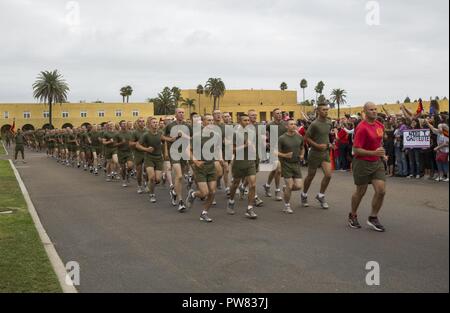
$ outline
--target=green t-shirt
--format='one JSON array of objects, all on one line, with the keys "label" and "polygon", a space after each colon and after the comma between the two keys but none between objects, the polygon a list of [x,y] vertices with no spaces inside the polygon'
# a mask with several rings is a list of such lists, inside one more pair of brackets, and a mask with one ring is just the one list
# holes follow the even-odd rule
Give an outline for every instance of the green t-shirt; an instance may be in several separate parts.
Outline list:
[{"label": "green t-shirt", "polygon": [[150,153],[145,152],[145,156],[148,157],[157,158],[161,158],[162,156],[162,151],[161,134],[163,134],[159,131],[155,134],[150,131],[145,131],[139,140],[139,144],[145,147],[145,148],[152,147],[154,148],[154,152]]},{"label": "green t-shirt", "polygon": [[17,134],[15,137],[15,141],[16,145],[23,145],[25,141],[24,135],[22,134]]},{"label": "green t-shirt", "polygon": [[117,144],[125,142],[126,143],[118,146],[118,151],[125,152],[131,152],[131,149],[129,145],[129,141],[131,140],[131,133],[127,131],[119,131],[119,132],[115,134],[114,139],[115,143],[117,143]]},{"label": "green t-shirt", "polygon": [[90,131],[88,134],[91,140],[91,145],[94,147],[98,147],[100,146],[100,142],[99,137],[100,137],[100,133],[96,131]]},{"label": "green t-shirt", "polygon": [[267,130],[269,133],[270,135],[270,128],[273,127],[277,127],[278,129],[278,137],[280,137],[286,133],[287,131],[286,123],[284,121],[280,121],[280,123],[275,123],[274,121],[270,123],[269,122]]},{"label": "green t-shirt", "polygon": [[[211,157],[204,154],[203,151],[204,145],[211,140],[214,136],[215,132],[211,132],[210,131],[209,136],[202,136],[202,135],[204,128],[203,126],[201,129],[202,132],[198,134],[194,134],[194,136],[191,140],[191,146],[193,150],[194,148],[193,143],[194,139],[199,140],[196,138],[200,138],[201,148],[201,158],[200,160],[205,162],[205,165],[209,165],[219,159],[220,159],[220,155],[218,154],[216,155],[215,147],[218,146],[219,150],[224,148],[221,147],[222,138],[219,137],[218,140],[217,145],[215,144],[211,145],[209,153],[210,152],[212,156],[212,160]],[[221,125],[215,125],[221,128],[223,128],[222,133],[222,137],[224,133],[224,127]],[[208,131],[206,131],[205,134],[208,134]]]},{"label": "green t-shirt", "polygon": [[[134,130],[131,135],[131,141],[135,142],[139,142],[142,136],[146,133],[146,129],[145,128],[141,130],[139,129]],[[139,150],[134,147],[133,150],[135,154],[141,154],[141,156],[144,152]]]},{"label": "green t-shirt", "polygon": [[79,134],[80,144],[82,147],[86,147],[90,145],[89,142],[89,136],[87,132],[83,132]]},{"label": "green t-shirt", "polygon": [[300,160],[300,150],[302,149],[304,142],[304,140],[302,136],[298,134],[292,135],[292,136],[287,133],[286,133],[280,137],[278,142],[278,146],[279,152],[284,153],[288,153],[293,152],[293,156],[292,159],[287,159],[280,157],[280,161],[291,163],[298,163]]},{"label": "green t-shirt", "polygon": [[[315,143],[320,144],[328,144],[330,143],[329,139],[329,135],[332,128],[332,124],[331,121],[327,120],[324,122],[320,121],[317,119],[313,122],[312,122],[306,133],[307,137],[314,141]],[[311,147],[312,151],[324,152],[318,150],[313,147]]]},{"label": "green t-shirt", "polygon": [[[103,131],[102,138],[104,138],[105,140],[109,140],[114,139],[115,135],[115,133],[107,131],[105,131],[104,133]],[[114,143],[108,143],[110,144],[106,144],[105,147],[110,148],[114,148]]]},{"label": "green t-shirt", "polygon": [[[183,122],[180,124],[179,124],[175,121],[166,126],[166,127],[164,131],[164,136],[169,137],[171,137],[171,131],[173,127],[177,126],[181,126],[181,125],[185,126],[189,129],[189,133],[188,133],[185,135],[192,136],[193,131],[191,126],[185,122]],[[170,148],[170,147],[172,143],[169,143],[169,150]]]}]

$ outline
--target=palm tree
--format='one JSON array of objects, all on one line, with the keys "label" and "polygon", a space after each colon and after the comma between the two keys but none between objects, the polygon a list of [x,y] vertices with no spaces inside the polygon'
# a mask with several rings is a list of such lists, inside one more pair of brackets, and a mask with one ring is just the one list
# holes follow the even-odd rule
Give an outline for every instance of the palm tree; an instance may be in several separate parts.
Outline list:
[{"label": "palm tree", "polygon": [[205,94],[204,93],[204,88],[201,84],[197,86],[197,88],[196,93],[198,94],[198,98],[199,114],[201,110],[200,109],[200,103],[201,95]]},{"label": "palm tree", "polygon": [[127,102],[127,103],[129,102],[129,98],[132,94],[133,93],[133,89],[132,87],[128,85],[128,86],[125,87]]},{"label": "palm tree", "polygon": [[125,99],[127,95],[127,91],[126,87],[122,87],[120,90],[120,95],[121,95],[123,99],[123,103],[125,103]]},{"label": "palm tree", "polygon": [[189,117],[190,117],[192,110],[190,109],[194,108],[195,110],[195,101],[197,100],[188,98],[187,99],[183,99],[183,101],[182,105],[186,106],[188,108],[189,112]]},{"label": "palm tree", "polygon": [[288,87],[286,83],[287,82],[282,82],[280,86],[280,89],[283,91],[288,89]]},{"label": "palm tree", "polygon": [[48,104],[49,108],[49,125],[52,125],[52,107],[54,103],[62,103],[67,102],[67,94],[70,89],[60,73],[56,70],[52,71],[41,71],[37,78],[36,82],[32,85],[33,89],[33,97],[37,99],[41,102],[44,101]]},{"label": "palm tree", "polygon": [[346,103],[346,99],[347,93],[345,90],[341,89],[334,89],[331,94],[331,101],[332,101],[337,104],[338,110],[338,118],[340,118],[340,105]]},{"label": "palm tree", "polygon": [[226,88],[221,78],[209,78],[205,86],[205,91],[206,95],[213,98],[214,100],[214,105],[213,110],[215,110],[218,108],[217,105],[217,100],[220,100],[220,97],[224,96]]},{"label": "palm tree", "polygon": [[317,98],[318,94],[322,95],[325,84],[324,85],[323,81],[320,81],[315,88],[316,96],[316,101],[317,103]]},{"label": "palm tree", "polygon": [[149,101],[154,103],[154,108],[156,116],[157,115],[163,115],[174,114],[175,110],[175,108],[173,96],[171,89],[169,87],[165,87],[161,93],[159,93],[157,98],[152,99],[148,99]]},{"label": "palm tree", "polygon": [[181,96],[181,89],[177,87],[172,87],[171,91],[173,100],[176,108],[177,107],[178,107],[179,102],[183,100],[183,98]]},{"label": "palm tree", "polygon": [[308,87],[308,83],[306,79],[302,79],[300,83],[301,90],[302,88],[303,90],[303,100],[305,103],[305,89]]}]

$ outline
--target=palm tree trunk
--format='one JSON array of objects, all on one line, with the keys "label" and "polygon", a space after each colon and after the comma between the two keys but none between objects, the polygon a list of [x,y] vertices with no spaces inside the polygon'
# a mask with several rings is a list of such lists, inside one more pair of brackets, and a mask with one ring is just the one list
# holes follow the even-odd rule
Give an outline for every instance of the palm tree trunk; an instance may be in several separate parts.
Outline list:
[{"label": "palm tree trunk", "polygon": [[301,88],[303,89],[303,102],[305,102],[305,88]]},{"label": "palm tree trunk", "polygon": [[127,98],[127,103],[129,103],[129,96],[125,97]]},{"label": "palm tree trunk", "polygon": [[51,127],[52,124],[52,99],[49,99],[48,106],[49,104],[49,123]]},{"label": "palm tree trunk", "polygon": [[341,102],[337,101],[338,111],[338,119],[340,119],[340,103]]},{"label": "palm tree trunk", "polygon": [[214,97],[214,100],[213,111],[217,110],[216,109],[216,107],[217,97]]}]

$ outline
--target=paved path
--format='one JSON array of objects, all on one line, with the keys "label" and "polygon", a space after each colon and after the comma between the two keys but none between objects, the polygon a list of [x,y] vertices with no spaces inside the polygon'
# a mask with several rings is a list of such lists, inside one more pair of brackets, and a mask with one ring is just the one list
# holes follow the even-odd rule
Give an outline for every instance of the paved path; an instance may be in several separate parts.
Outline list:
[{"label": "paved path", "polygon": [[[239,202],[237,216],[227,216],[225,210],[225,195],[221,191],[217,197],[218,205],[211,213],[214,223],[210,224],[201,223],[198,218],[201,208],[198,201],[190,212],[180,214],[168,204],[167,190],[161,187],[157,189],[158,204],[150,204],[146,195],[137,195],[135,185],[124,190],[119,183],[105,183],[101,177],[95,177],[78,169],[63,167],[44,155],[27,151],[28,163],[17,167],[28,189],[45,228],[64,262],[77,261],[81,268],[81,284],[77,289],[82,292],[437,292],[449,292],[449,197],[448,184],[420,180],[390,179],[387,196],[381,218],[388,231],[382,234],[367,229],[351,230],[346,225],[350,196],[353,189],[352,179],[348,173],[335,173],[327,196],[332,209],[323,212],[313,200],[310,208],[296,208],[296,214],[289,216],[281,213],[281,204],[265,198],[265,206],[257,210],[260,219],[253,221],[243,218],[244,202]],[[368,287],[365,282],[366,272],[365,266],[368,261],[378,261],[381,268],[381,285]],[[371,190],[361,206],[360,219],[363,223],[369,214]],[[267,173],[262,173],[258,178],[258,190],[262,194],[261,186]],[[310,190],[310,198],[318,189],[318,179]]]}]

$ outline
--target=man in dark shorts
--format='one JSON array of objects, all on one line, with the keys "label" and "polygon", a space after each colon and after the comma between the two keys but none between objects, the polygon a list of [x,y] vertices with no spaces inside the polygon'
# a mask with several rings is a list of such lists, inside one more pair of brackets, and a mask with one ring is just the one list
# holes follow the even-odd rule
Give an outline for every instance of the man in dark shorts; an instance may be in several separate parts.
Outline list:
[{"label": "man in dark shorts", "polygon": [[[191,157],[192,161],[195,180],[199,191],[189,190],[186,202],[188,208],[191,208],[196,198],[202,199],[206,199],[204,203],[204,208],[200,216],[200,220],[206,222],[212,222],[212,219],[208,215],[209,210],[213,204],[217,186],[217,175],[215,163],[221,159],[221,145],[222,138],[221,134],[216,134],[217,141],[215,141],[210,151],[210,155],[205,155],[203,152],[204,145],[214,138],[215,132],[211,126],[215,125],[213,116],[207,113],[202,120],[202,133],[200,134],[195,133],[193,138],[201,138],[201,151],[196,152],[200,158],[196,158],[196,154],[194,152]],[[219,151],[215,151],[215,147],[219,147]]]},{"label": "man in dark shorts", "polygon": [[17,131],[17,133],[14,138],[15,144],[15,150],[14,159],[14,163],[17,163],[17,158],[19,151],[21,154],[23,163],[26,163],[24,155],[24,150],[25,138],[23,133],[21,129],[19,128]]},{"label": "man in dark shorts", "polygon": [[[191,137],[192,129],[190,125],[185,120],[185,110],[181,108],[176,108],[175,115],[176,120],[168,125],[165,129],[164,135],[162,137],[163,141],[167,142],[170,161],[172,169],[175,173],[174,182],[174,188],[171,188],[170,193],[172,205],[176,206],[178,202],[178,210],[180,213],[185,211],[186,209],[182,193],[183,185],[183,176],[186,171],[187,173],[188,161],[183,158],[180,159],[174,158],[171,152],[171,148],[174,142],[182,138],[189,141]],[[183,153],[180,146],[178,153]]]},{"label": "man in dark shorts", "polygon": [[[256,219],[257,215],[254,211],[253,205],[256,192],[256,163],[255,158],[251,159],[248,153],[253,150],[256,158],[256,147],[254,144],[255,140],[249,140],[249,132],[244,132],[250,123],[249,115],[243,113],[239,118],[239,129],[235,133],[233,141],[233,148],[235,156],[232,167],[232,171],[233,181],[231,187],[227,209],[227,213],[231,215],[235,215],[235,195],[241,181],[247,181],[249,190],[248,201],[248,205],[245,216],[250,219]],[[243,136],[243,145],[239,143],[238,136]],[[256,134],[254,134],[255,138]]]},{"label": "man in dark shorts", "polygon": [[144,153],[144,167],[146,171],[147,175],[149,191],[150,200],[151,204],[156,202],[155,189],[155,185],[159,184],[161,180],[161,174],[163,169],[163,165],[162,146],[161,137],[162,133],[159,129],[159,124],[157,118],[153,117],[148,121],[149,126],[149,130],[144,133],[140,138],[136,145],[137,150]]},{"label": "man in dark shorts", "polygon": [[302,136],[297,131],[297,125],[295,121],[291,119],[292,120],[287,121],[287,127],[288,131],[279,138],[278,145],[278,154],[281,166],[281,174],[285,181],[284,196],[284,206],[283,212],[290,214],[294,213],[291,207],[290,202],[291,196],[293,191],[299,191],[303,186],[301,168],[301,164],[300,162],[304,160],[304,141]]},{"label": "man in dark shorts", "polygon": [[316,174],[318,168],[322,168],[324,176],[322,180],[319,193],[316,197],[320,204],[322,209],[328,209],[329,206],[325,199],[325,193],[331,179],[332,169],[331,170],[330,149],[334,149],[333,145],[330,144],[329,135],[333,127],[331,121],[327,118],[329,109],[327,104],[322,103],[318,105],[317,112],[318,116],[316,120],[310,125],[306,134],[306,140],[311,147],[308,156],[308,174],[304,182],[304,191],[301,195],[301,201],[304,208],[309,206],[307,193]]},{"label": "man in dark shorts", "polygon": [[377,106],[371,102],[367,102],[364,107],[364,111],[366,116],[365,120],[359,123],[355,131],[353,147],[355,156],[352,165],[353,174],[356,190],[352,197],[352,211],[349,215],[348,224],[351,228],[357,229],[361,228],[357,218],[357,211],[362,199],[366,192],[369,184],[372,184],[375,192],[372,202],[372,211],[367,223],[370,227],[379,232],[384,232],[385,228],[379,223],[378,215],[383,203],[386,192],[385,177],[385,173],[383,161],[386,157],[382,142],[384,133],[384,128],[383,124],[377,121]]},{"label": "man in dark shorts", "polygon": [[114,139],[115,135],[114,130],[114,123],[109,122],[105,125],[106,129],[102,134],[102,142],[104,146],[104,156],[107,162],[106,165],[106,181],[111,182],[114,178],[116,174],[115,169],[117,168],[118,162],[117,148],[114,143]]},{"label": "man in dark shorts", "polygon": [[117,147],[118,153],[118,160],[121,167],[122,187],[127,187],[129,183],[129,174],[133,167],[132,152],[129,143],[131,139],[131,134],[128,130],[126,121],[121,121],[120,126],[120,131],[115,135],[114,140]]},{"label": "man in dark shorts", "polygon": [[[272,181],[275,180],[275,197],[276,201],[282,201],[280,186],[281,176],[281,166],[279,161],[276,161],[273,169],[269,175],[267,182],[264,186],[266,196],[271,198],[270,188]],[[271,127],[278,127],[278,138],[288,131],[287,130],[285,121],[283,121],[282,111],[277,108],[272,112],[274,120],[268,124],[267,131],[269,135]]]},{"label": "man in dark shorts", "polygon": [[144,162],[145,152],[137,149],[137,144],[142,136],[146,133],[145,124],[145,119],[141,117],[136,122],[136,129],[132,132],[131,138],[130,145],[133,151],[134,157],[134,162],[136,170],[136,176],[138,185],[137,192],[138,194],[142,194],[144,192],[144,188],[142,184],[143,172],[143,168]]}]

